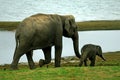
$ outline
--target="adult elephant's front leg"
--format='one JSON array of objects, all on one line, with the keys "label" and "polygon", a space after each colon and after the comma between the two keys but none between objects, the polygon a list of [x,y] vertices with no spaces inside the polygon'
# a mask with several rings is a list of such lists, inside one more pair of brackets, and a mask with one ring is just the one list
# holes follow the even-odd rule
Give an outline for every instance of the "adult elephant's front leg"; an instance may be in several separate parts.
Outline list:
[{"label": "adult elephant's front leg", "polygon": [[51,47],[52,46],[48,47],[42,49],[44,53],[45,60],[41,59],[39,62],[39,66],[41,67],[45,64],[49,64],[51,61]]},{"label": "adult elephant's front leg", "polygon": [[56,41],[55,48],[55,67],[60,67],[61,58],[62,48],[62,39],[63,38],[59,39]]},{"label": "adult elephant's front leg", "polygon": [[26,54],[28,61],[30,69],[34,69],[35,67],[35,66],[34,62],[32,58],[33,54],[33,51],[30,51],[26,53]]}]

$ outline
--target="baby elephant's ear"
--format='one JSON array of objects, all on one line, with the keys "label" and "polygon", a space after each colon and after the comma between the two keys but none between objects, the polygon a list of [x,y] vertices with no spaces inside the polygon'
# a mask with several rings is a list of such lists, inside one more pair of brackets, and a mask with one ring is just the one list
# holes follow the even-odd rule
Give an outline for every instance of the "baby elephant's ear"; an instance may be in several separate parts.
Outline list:
[{"label": "baby elephant's ear", "polygon": [[96,50],[98,55],[102,55],[102,50],[100,46],[96,46]]},{"label": "baby elephant's ear", "polygon": [[96,48],[96,49],[100,50],[98,49],[101,49],[101,47],[97,45]]}]

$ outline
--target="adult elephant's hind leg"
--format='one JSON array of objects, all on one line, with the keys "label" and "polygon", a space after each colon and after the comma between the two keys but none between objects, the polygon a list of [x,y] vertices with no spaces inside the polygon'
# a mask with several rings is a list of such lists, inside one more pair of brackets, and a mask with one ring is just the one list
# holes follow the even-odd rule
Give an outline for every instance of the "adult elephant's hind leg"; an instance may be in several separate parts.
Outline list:
[{"label": "adult elephant's hind leg", "polygon": [[39,62],[39,66],[41,67],[45,64],[49,64],[51,61],[51,47],[52,46],[48,47],[42,49],[44,53],[45,60],[42,60],[42,58]]},{"label": "adult elephant's hind leg", "polygon": [[34,62],[32,58],[33,54],[33,50],[26,53],[26,54],[29,65],[30,69],[34,69],[35,67],[35,66]]},{"label": "adult elephant's hind leg", "polygon": [[15,51],[13,58],[13,60],[10,66],[11,70],[15,70],[18,69],[18,63],[20,58],[24,53],[24,52],[19,46]]}]

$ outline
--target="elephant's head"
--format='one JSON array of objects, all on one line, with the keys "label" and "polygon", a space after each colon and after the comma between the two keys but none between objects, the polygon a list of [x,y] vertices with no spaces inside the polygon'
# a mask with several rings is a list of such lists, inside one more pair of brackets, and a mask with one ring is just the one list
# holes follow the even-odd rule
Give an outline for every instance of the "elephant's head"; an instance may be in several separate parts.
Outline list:
[{"label": "elephant's head", "polygon": [[103,59],[105,61],[107,60],[103,57],[102,52],[102,50],[100,46],[96,46],[96,55],[97,55]]},{"label": "elephant's head", "polygon": [[66,16],[65,16],[63,24],[63,36],[68,37],[72,37],[75,33],[77,30],[77,26],[76,25],[74,16],[70,15]]},{"label": "elephant's head", "polygon": [[79,52],[79,48],[78,50],[79,46],[79,38],[77,30],[77,26],[76,25],[74,16],[70,15],[66,15],[68,16],[62,16],[63,30],[63,36],[67,37],[72,38],[73,42],[74,50],[77,57],[80,58],[81,56]]}]

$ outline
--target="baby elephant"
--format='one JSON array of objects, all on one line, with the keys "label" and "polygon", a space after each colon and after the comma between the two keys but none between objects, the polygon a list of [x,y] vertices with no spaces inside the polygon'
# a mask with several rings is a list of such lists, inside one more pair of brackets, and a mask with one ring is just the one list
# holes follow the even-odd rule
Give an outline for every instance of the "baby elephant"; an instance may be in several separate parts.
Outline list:
[{"label": "baby elephant", "polygon": [[102,50],[100,46],[91,44],[86,44],[88,45],[84,45],[81,50],[81,57],[79,66],[83,66],[82,65],[84,61],[85,66],[87,66],[87,58],[89,58],[90,62],[91,60],[90,66],[94,66],[95,65],[95,61],[96,55],[97,55],[103,59],[105,61],[106,61],[104,57],[102,55]]}]

